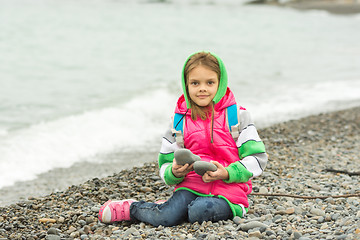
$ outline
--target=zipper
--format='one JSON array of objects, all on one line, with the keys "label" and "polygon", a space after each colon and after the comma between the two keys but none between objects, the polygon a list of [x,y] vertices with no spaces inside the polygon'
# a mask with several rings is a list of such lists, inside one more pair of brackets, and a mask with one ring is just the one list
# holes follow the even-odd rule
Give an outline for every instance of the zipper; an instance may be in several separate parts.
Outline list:
[{"label": "zipper", "polygon": [[213,135],[214,121],[214,117],[215,113],[214,108],[214,102],[212,102],[212,106],[211,119],[211,127],[210,125],[211,130],[209,131],[211,131],[210,133],[211,141],[211,145],[213,142]]},{"label": "zipper", "polygon": [[209,195],[212,195],[212,191],[214,187],[214,183],[216,182],[211,182],[210,191],[209,190]]}]

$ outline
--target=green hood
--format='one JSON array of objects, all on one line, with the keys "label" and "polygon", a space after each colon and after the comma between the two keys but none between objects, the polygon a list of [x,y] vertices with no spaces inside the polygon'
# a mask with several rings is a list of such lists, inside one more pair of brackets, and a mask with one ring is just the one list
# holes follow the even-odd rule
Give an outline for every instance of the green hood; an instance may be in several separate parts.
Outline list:
[{"label": "green hood", "polygon": [[[207,52],[216,57],[216,58],[219,64],[221,74],[220,75],[220,81],[219,85],[218,90],[213,100],[215,104],[219,102],[223,97],[226,94],[228,82],[227,78],[227,74],[223,61],[216,55],[210,52]],[[182,86],[186,102],[187,108],[190,108],[190,104],[186,91],[186,85],[184,73],[185,67],[190,58],[198,52],[196,52],[189,56],[185,62],[182,72]]]}]

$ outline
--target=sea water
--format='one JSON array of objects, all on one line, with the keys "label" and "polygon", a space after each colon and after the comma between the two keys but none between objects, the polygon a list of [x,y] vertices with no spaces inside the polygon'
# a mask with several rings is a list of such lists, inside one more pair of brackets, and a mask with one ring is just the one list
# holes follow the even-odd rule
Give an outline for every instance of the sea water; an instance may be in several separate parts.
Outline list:
[{"label": "sea water", "polygon": [[360,15],[339,16],[320,11],[308,11],[302,12],[287,8],[243,5],[243,1],[229,0],[224,1],[206,0],[173,1],[99,0],[86,1],[82,0],[0,0],[0,187],[11,186],[16,182],[34,179],[40,174],[58,168],[68,168],[70,172],[73,165],[80,162],[88,162],[100,164],[112,153],[126,153],[129,158],[116,158],[112,160],[135,165],[138,160],[137,154],[158,151],[163,133],[169,123],[177,99],[181,93],[180,77],[183,64],[188,55],[198,50],[210,50],[222,58],[228,70],[229,84],[237,99],[238,103],[249,110],[258,128],[265,127],[275,123],[314,114],[360,105]]}]

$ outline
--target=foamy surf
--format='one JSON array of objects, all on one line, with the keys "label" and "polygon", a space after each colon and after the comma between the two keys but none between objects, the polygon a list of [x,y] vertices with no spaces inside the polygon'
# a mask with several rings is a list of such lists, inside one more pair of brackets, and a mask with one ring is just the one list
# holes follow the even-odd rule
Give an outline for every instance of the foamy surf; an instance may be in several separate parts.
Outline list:
[{"label": "foamy surf", "polygon": [[7,129],[3,128],[0,128],[0,137],[5,136],[9,133],[8,132]]},{"label": "foamy surf", "polygon": [[[45,122],[12,132],[3,131],[1,137],[2,143],[0,147],[0,188],[11,185],[17,181],[25,181],[33,179],[39,174],[55,168],[67,168],[80,161],[99,161],[98,155],[105,155],[112,152],[135,152],[158,151],[161,137],[167,126],[174,109],[178,95],[171,93],[166,89],[159,89],[142,94],[119,106],[93,111],[86,112],[49,122]],[[296,88],[284,85],[268,90],[269,97],[266,101],[243,97],[240,93],[234,92],[238,99],[238,104],[242,105],[248,109],[258,127],[264,127],[275,123],[307,116],[316,113],[340,109],[359,105],[360,99],[358,93],[360,89],[360,81],[333,81],[329,82],[309,83],[299,84]]]},{"label": "foamy surf", "polygon": [[276,123],[308,116],[314,114],[332,111],[358,106],[360,103],[360,97],[359,93],[360,89],[360,81],[347,81],[339,81],[311,83],[298,84],[296,87],[287,85],[277,86],[276,89],[270,90],[269,98],[265,101],[264,100],[258,101],[256,99],[249,101],[245,107],[250,111],[256,124],[260,127],[265,127]]},{"label": "foamy surf", "polygon": [[8,186],[18,181],[24,181],[33,179],[39,174],[54,168],[66,168],[79,161],[95,159],[95,155],[119,150],[143,152],[158,146],[161,136],[167,125],[174,105],[168,104],[168,100],[174,103],[175,99],[165,91],[158,90],[133,99],[121,106],[88,112],[82,114],[66,117],[55,121],[36,124],[26,129],[22,129],[3,137],[0,147],[0,187]]}]

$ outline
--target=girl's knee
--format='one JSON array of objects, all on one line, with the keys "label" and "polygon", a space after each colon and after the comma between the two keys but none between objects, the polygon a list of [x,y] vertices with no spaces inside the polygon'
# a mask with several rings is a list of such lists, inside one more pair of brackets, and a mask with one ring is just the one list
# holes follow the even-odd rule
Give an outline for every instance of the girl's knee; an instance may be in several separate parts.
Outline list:
[{"label": "girl's knee", "polygon": [[188,212],[188,220],[192,223],[197,222],[201,223],[205,221],[216,221],[229,219],[232,215],[232,213],[226,201],[222,199],[204,198],[198,198],[195,200],[190,204],[189,203]]},{"label": "girl's knee", "polygon": [[187,220],[187,206],[183,209],[179,209],[179,207],[165,203],[159,205],[157,204],[141,201],[131,204],[131,215],[133,220],[137,220],[139,221],[148,223],[154,226],[158,226],[160,225],[168,227],[178,225]]},{"label": "girl's knee", "polygon": [[201,199],[202,200],[197,199],[190,204],[188,208],[188,218],[191,223],[197,222],[202,223],[203,221],[207,221],[211,220],[211,216],[215,214],[213,207],[214,204],[210,201],[208,201]]}]

